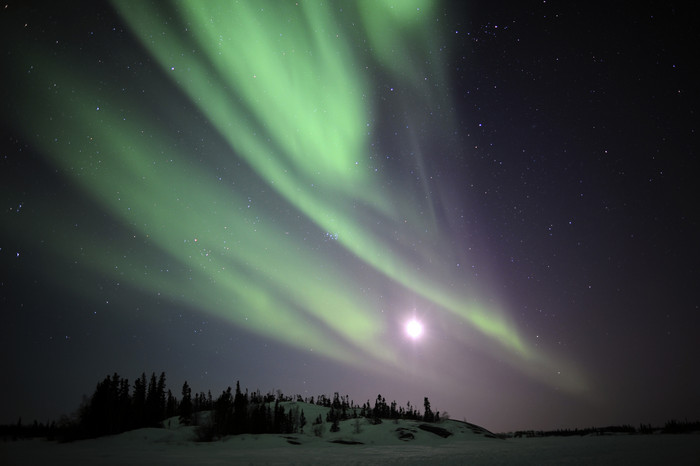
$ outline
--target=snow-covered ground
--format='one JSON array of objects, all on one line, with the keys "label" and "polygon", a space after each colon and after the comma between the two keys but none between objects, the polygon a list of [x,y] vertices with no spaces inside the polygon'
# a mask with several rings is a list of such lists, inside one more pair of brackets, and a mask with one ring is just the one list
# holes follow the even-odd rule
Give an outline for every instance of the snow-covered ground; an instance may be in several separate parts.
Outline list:
[{"label": "snow-covered ground", "polygon": [[400,464],[543,465],[700,465],[700,435],[610,436],[500,440],[488,439],[468,439],[444,441],[438,437],[433,442],[350,445],[334,444],[322,439],[305,439],[301,445],[293,445],[280,435],[250,436],[246,435],[211,443],[193,443],[162,429],[143,429],[112,437],[65,444],[37,440],[0,443],[0,465],[151,465],[288,464]]},{"label": "snow-covered ground", "polygon": [[[0,442],[0,465],[133,465],[304,464],[438,464],[503,465],[657,465],[664,464],[683,465],[700,464],[700,435],[630,435],[517,439],[504,440],[488,437],[488,432],[470,424],[448,420],[435,425],[445,430],[435,433],[421,429],[423,423],[415,421],[385,421],[378,425],[371,425],[366,419],[342,421],[339,432],[331,433],[327,423],[322,437],[314,436],[311,422],[315,417],[313,406],[304,406],[309,421],[302,434],[280,435],[276,434],[231,436],[211,443],[194,443],[194,427],[180,427],[174,418],[167,429],[146,428],[108,437],[63,444],[41,440],[12,441]],[[450,432],[450,436],[443,438],[445,431]]]}]

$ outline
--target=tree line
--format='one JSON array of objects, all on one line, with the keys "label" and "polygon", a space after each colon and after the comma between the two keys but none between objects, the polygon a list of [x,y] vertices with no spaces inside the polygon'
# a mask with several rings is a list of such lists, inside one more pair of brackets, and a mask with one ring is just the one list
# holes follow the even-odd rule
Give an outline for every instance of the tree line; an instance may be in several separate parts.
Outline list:
[{"label": "tree line", "polygon": [[540,437],[554,437],[585,436],[594,435],[601,436],[615,434],[674,434],[691,433],[700,431],[700,421],[686,421],[668,420],[663,427],[659,426],[654,427],[650,424],[641,424],[636,428],[630,424],[599,427],[595,427],[551,430],[547,431],[541,430],[531,430],[519,431],[498,435],[503,438]]},{"label": "tree line", "polygon": [[387,403],[384,397],[378,395],[373,405],[368,401],[360,406],[351,401],[348,395],[341,396],[336,391],[332,398],[322,394],[317,397],[286,396],[281,392],[263,394],[258,390],[252,392],[242,391],[238,381],[234,391],[230,386],[214,399],[210,391],[194,394],[186,380],[181,388],[179,399],[166,385],[166,374],[162,372],[158,377],[154,372],[148,378],[145,372],[131,384],[129,380],[116,373],[107,376],[97,384],[92,395],[84,398],[73,419],[63,416],[58,423],[38,424],[35,420],[31,430],[22,426],[21,419],[16,426],[0,426],[0,431],[11,436],[43,436],[68,440],[99,437],[146,427],[170,427],[163,422],[177,416],[180,425],[196,425],[198,438],[202,440],[210,440],[227,435],[273,433],[303,433],[308,423],[303,409],[295,405],[286,409],[282,403],[296,401],[329,408],[325,420],[319,416],[311,422],[313,434],[320,435],[328,423],[332,432],[340,430],[339,424],[342,420],[365,418],[376,424],[383,419],[409,419],[431,422],[440,421],[441,413],[432,411],[428,397],[424,399],[423,414],[408,402],[405,408],[398,406],[395,401]]},{"label": "tree line", "polygon": [[[341,421],[355,419],[353,430],[359,432],[359,419],[366,418],[372,424],[381,423],[383,419],[407,419],[428,422],[438,422],[449,417],[446,413],[433,412],[428,397],[424,398],[422,412],[408,402],[405,408],[394,401],[387,403],[383,396],[378,395],[373,404],[368,400],[360,405],[335,391],[332,398],[325,395],[316,397],[286,396],[279,390],[267,393],[242,391],[238,381],[234,391],[230,386],[214,399],[210,391],[193,394],[189,385],[185,380],[178,399],[166,386],[166,374],[162,372],[158,377],[154,372],[148,378],[144,372],[132,383],[115,372],[99,382],[91,396],[85,396],[74,417],[62,416],[58,421],[24,424],[21,418],[14,424],[0,425],[0,439],[10,439],[42,437],[66,441],[110,435],[145,427],[170,427],[163,422],[177,417],[179,424],[199,426],[196,432],[199,440],[212,440],[223,436],[247,433],[303,433],[309,422],[299,405],[287,403],[295,401],[329,408],[324,420],[320,415],[311,421],[311,433],[321,436],[329,424],[331,433],[339,430]],[[649,424],[641,424],[638,429],[630,425],[610,426],[602,428],[564,429],[553,431],[521,431],[500,435],[504,437],[530,437],[583,435],[615,433],[641,434],[662,433],[670,434],[700,431],[700,422],[670,420],[662,427],[653,427]]]}]

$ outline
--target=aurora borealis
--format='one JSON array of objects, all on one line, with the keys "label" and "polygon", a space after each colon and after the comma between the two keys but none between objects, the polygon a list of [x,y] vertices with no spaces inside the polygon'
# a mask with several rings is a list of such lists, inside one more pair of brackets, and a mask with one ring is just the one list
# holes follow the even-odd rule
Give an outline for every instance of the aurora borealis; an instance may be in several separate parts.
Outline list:
[{"label": "aurora borealis", "polygon": [[[57,7],[49,12],[11,4],[4,11],[5,39],[4,142],[2,247],[4,324],[13,332],[8,349],[29,336],[33,348],[3,371],[18,374],[15,391],[44,357],[90,384],[105,372],[167,371],[175,386],[183,380],[217,391],[239,379],[247,386],[313,394],[342,389],[358,400],[380,394],[419,401],[424,395],[456,417],[508,429],[510,413],[520,410],[510,425],[562,424],[606,418],[616,399],[615,367],[636,362],[598,363],[599,357],[654,331],[663,316],[656,293],[638,293],[655,286],[676,301],[673,344],[663,339],[654,345],[687,350],[693,301],[664,280],[640,282],[636,258],[653,254],[644,265],[656,275],[666,268],[680,274],[686,262],[668,262],[651,251],[666,243],[636,203],[647,198],[658,218],[679,221],[665,180],[684,172],[665,162],[663,140],[686,146],[657,125],[642,144],[624,139],[639,132],[630,113],[626,125],[613,132],[612,116],[597,111],[625,98],[612,72],[550,88],[546,84],[556,73],[582,76],[588,50],[574,42],[540,41],[525,6],[510,12],[438,2],[367,1],[359,2],[163,2],[117,1],[77,11]],[[423,336],[407,339],[403,327],[413,317],[423,322]],[[560,55],[569,68],[548,69],[537,56]],[[684,244],[697,224],[685,217],[679,243]],[[656,145],[659,152],[647,162],[632,153]],[[583,95],[595,86],[606,87],[603,97]],[[636,324],[622,324],[632,309],[639,310]],[[679,76],[667,84],[687,93]],[[646,378],[640,367],[630,381]],[[686,369],[675,367],[678,384]],[[660,180],[650,185],[648,171]]]}]

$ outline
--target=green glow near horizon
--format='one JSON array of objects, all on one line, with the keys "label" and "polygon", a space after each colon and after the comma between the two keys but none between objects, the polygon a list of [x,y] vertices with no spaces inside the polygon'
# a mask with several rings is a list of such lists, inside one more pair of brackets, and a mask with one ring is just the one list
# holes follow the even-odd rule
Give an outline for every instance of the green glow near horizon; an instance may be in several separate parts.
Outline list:
[{"label": "green glow near horizon", "polygon": [[[45,153],[138,238],[135,254],[111,250],[107,239],[95,246],[82,265],[96,272],[108,274],[148,293],[157,291],[175,301],[191,304],[237,325],[303,349],[314,348],[318,354],[361,367],[399,364],[400,354],[383,336],[391,331],[378,310],[376,293],[364,295],[351,285],[358,281],[336,260],[349,261],[396,282],[495,341],[515,365],[549,366],[551,361],[523,343],[514,327],[499,310],[484,308],[466,287],[457,291],[446,284],[451,251],[439,247],[442,237],[432,217],[427,221],[416,215],[414,203],[389,189],[367,164],[368,128],[374,109],[374,89],[362,70],[363,60],[374,59],[408,87],[418,61],[401,41],[430,42],[431,33],[425,16],[435,4],[420,2],[363,1],[358,4],[360,21],[350,30],[338,24],[335,11],[326,4],[299,2],[175,2],[176,17],[165,17],[159,3],[114,1],[114,5],[143,45],[227,144],[210,150],[211,168],[194,162],[191,147],[174,147],[170,141],[179,116],[173,109],[170,121],[157,121],[163,114],[121,94],[107,95],[70,68],[52,71],[65,88],[73,87],[73,92],[53,95],[42,124],[35,123],[35,115],[24,115],[28,128],[37,125]],[[234,182],[231,174],[217,175],[218,166],[233,165],[242,159],[260,179]],[[332,238],[322,254],[291,219],[295,215],[316,225],[311,236]],[[66,232],[65,256],[96,241],[88,233]],[[267,206],[246,194],[247,183],[263,185],[279,201]],[[375,55],[363,56],[353,46],[353,35],[366,35]],[[154,270],[163,252],[180,274]],[[59,122],[49,116],[58,109],[73,118]],[[437,60],[429,71],[439,79],[443,72]],[[278,216],[278,209],[294,212]],[[410,244],[426,244],[417,251]]]}]

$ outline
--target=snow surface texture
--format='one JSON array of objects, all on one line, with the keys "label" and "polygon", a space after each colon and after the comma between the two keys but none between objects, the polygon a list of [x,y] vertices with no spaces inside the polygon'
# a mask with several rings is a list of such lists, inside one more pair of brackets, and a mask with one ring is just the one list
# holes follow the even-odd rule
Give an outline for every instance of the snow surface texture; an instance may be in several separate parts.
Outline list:
[{"label": "snow surface texture", "polygon": [[[502,440],[482,437],[451,438],[445,439],[429,433],[419,434],[414,441],[385,442],[359,434],[367,443],[360,445],[347,445],[328,442],[332,435],[319,439],[305,434],[289,436],[301,440],[300,445],[289,444],[285,435],[242,435],[211,443],[196,443],[188,440],[192,434],[190,428],[182,428],[177,431],[162,429],[141,429],[111,437],[65,444],[37,440],[0,443],[0,465],[141,465],[298,464],[400,464],[543,465],[672,465],[697,465],[700,461],[700,435],[668,435],[543,438]],[[341,423],[341,430],[347,427]]]},{"label": "snow surface texture", "polygon": [[[386,420],[375,426],[364,418],[341,421],[339,432],[329,432],[330,423],[324,423],[323,437],[314,436],[311,421],[305,426],[303,434],[239,435],[208,443],[194,442],[196,427],[180,426],[175,417],[164,422],[165,428],[144,428],[109,437],[63,444],[41,440],[11,441],[0,442],[0,465],[143,465],[294,464],[397,464],[544,465],[657,465],[664,464],[683,465],[700,464],[700,435],[629,435],[519,439],[501,440],[481,427],[458,421],[448,420],[435,424],[404,420]],[[328,409],[304,404],[305,415],[311,420]]]},{"label": "snow surface texture", "polygon": [[368,445],[348,445],[319,442],[308,442],[301,445],[291,445],[279,436],[242,437],[213,443],[193,443],[166,436],[154,429],[142,429],[136,432],[108,438],[65,444],[59,444],[38,440],[0,443],[0,465],[143,465],[298,464],[403,464],[540,465],[697,465],[700,458],[700,437],[692,435],[581,437],[505,440],[466,440],[428,444]]}]

